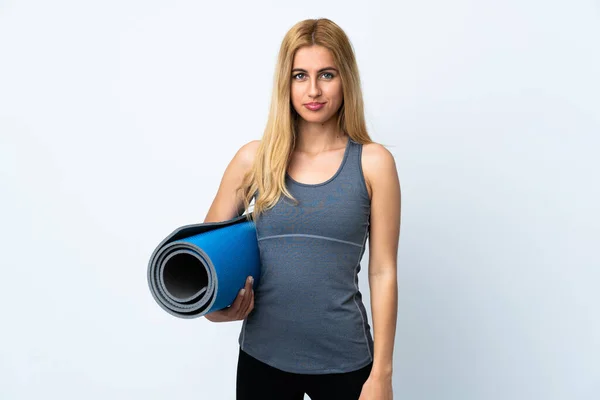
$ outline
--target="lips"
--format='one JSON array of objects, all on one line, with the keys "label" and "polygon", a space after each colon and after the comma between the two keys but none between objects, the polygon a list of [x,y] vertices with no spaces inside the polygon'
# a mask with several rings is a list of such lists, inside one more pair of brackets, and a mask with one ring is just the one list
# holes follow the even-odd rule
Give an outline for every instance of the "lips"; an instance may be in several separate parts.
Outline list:
[{"label": "lips", "polygon": [[326,103],[310,102],[312,103],[307,103],[303,105],[310,110],[315,111],[321,109],[324,105]]}]

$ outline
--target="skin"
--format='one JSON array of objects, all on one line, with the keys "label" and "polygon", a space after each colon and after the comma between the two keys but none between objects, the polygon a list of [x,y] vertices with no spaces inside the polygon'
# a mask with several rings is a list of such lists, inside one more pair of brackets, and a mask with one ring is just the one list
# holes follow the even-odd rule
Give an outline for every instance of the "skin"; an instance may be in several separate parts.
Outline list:
[{"label": "skin", "polygon": [[[374,359],[371,374],[363,386],[359,400],[392,400],[392,359],[396,326],[397,304],[397,258],[400,223],[401,193],[395,161],[391,153],[379,143],[363,145],[362,166],[371,203],[369,251],[369,266],[368,270],[374,337]],[[343,99],[342,84],[336,69],[322,69],[335,66],[332,56],[326,48],[317,45],[299,49],[295,54],[292,73],[291,92],[292,105],[301,117],[298,122],[298,136],[295,150],[291,157],[288,173],[294,179],[300,182],[313,184],[327,180],[336,172],[342,160],[347,138],[336,126],[336,116]],[[245,144],[239,149],[227,167],[216,195],[204,222],[217,222],[233,218],[243,207],[243,203],[235,195],[236,188],[241,184],[242,176],[252,165],[260,141],[256,140]],[[251,282],[247,280],[245,286],[229,308],[210,313],[204,316],[214,322],[244,320],[254,307],[254,293]],[[316,112],[307,109],[304,104],[309,102],[324,102],[326,106]]]}]

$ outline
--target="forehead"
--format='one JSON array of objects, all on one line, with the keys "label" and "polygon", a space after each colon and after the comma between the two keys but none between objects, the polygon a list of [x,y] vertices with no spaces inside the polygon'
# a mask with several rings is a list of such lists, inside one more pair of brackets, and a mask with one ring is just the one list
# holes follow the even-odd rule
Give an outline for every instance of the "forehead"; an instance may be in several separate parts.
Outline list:
[{"label": "forehead", "polygon": [[335,66],[333,57],[330,51],[325,47],[317,45],[307,46],[299,48],[294,55],[293,68],[313,69],[317,70],[324,67],[331,66]]}]

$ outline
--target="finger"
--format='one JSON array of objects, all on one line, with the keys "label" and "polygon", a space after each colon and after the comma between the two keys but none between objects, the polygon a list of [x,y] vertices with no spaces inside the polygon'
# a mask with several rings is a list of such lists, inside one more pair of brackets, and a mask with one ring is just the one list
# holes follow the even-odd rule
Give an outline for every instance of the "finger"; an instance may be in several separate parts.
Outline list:
[{"label": "finger", "polygon": [[243,303],[245,295],[245,288],[242,288],[238,293],[237,297],[236,298],[230,307],[227,311],[228,315],[237,315]]},{"label": "finger", "polygon": [[251,313],[254,308],[255,300],[254,294],[254,290],[252,290],[251,293],[251,300],[250,305],[246,313],[246,317]]},{"label": "finger", "polygon": [[245,298],[244,298],[243,302],[238,310],[236,317],[239,321],[245,318],[245,314],[246,310],[247,309],[250,302],[251,292],[246,292]]},{"label": "finger", "polygon": [[248,308],[250,301],[250,295],[252,291],[252,277],[248,277],[246,280],[244,288],[246,294],[240,305],[240,308],[238,309],[237,316],[238,319],[242,319],[245,318],[245,313],[247,308]]},{"label": "finger", "polygon": [[254,280],[252,276],[248,276],[245,283],[245,288],[248,290],[246,291],[250,291],[253,287]]},{"label": "finger", "polygon": [[254,305],[254,290],[251,289],[248,293],[248,303],[246,307],[244,309],[242,315],[242,319],[246,318],[247,316],[251,311]]},{"label": "finger", "polygon": [[254,277],[250,277],[250,286],[251,284],[250,293],[250,304],[246,313],[246,316],[253,310],[255,301],[254,281]]}]

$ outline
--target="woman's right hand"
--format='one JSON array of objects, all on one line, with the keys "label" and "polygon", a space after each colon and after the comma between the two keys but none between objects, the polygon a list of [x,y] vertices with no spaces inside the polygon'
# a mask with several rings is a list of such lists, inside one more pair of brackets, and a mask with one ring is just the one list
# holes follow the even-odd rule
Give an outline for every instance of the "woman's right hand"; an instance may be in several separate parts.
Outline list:
[{"label": "woman's right hand", "polygon": [[205,314],[206,319],[212,322],[226,322],[240,320],[244,320],[254,307],[254,300],[253,279],[250,275],[246,280],[245,286],[241,289],[233,303],[229,307]]}]

